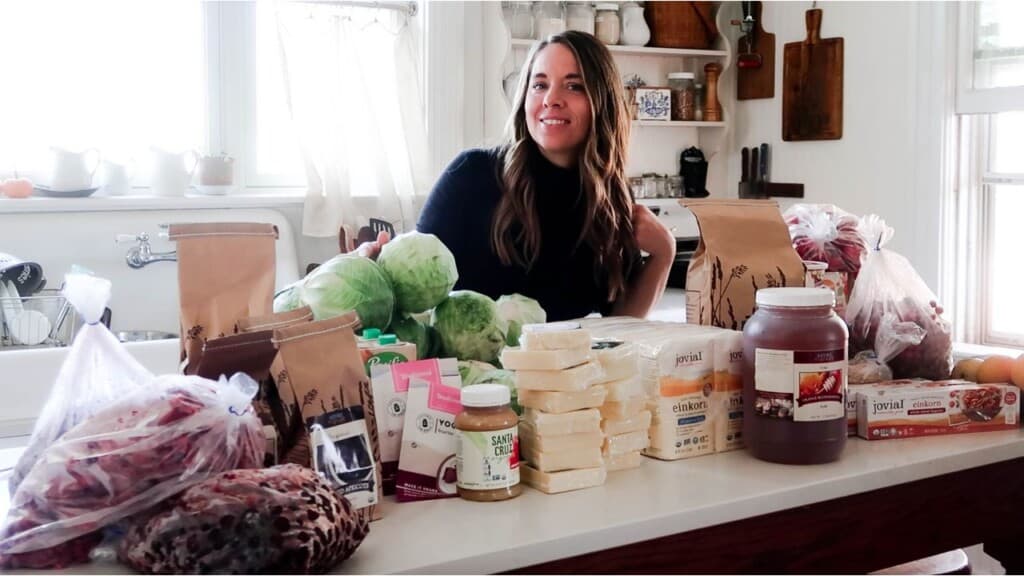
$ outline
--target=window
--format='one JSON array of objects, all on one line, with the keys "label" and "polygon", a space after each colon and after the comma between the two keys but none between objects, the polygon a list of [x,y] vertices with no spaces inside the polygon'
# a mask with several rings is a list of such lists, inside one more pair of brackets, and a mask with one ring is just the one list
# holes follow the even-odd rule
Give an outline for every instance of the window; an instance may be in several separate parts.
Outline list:
[{"label": "window", "polygon": [[132,0],[93,2],[46,0],[0,2],[0,22],[4,23],[0,41],[5,83],[0,100],[0,171],[31,173],[44,169],[50,145],[76,149],[97,148],[109,157],[123,159],[143,153],[151,144],[171,149],[205,147],[207,119],[204,70],[204,17],[200,1],[137,2]]},{"label": "window", "polygon": [[[73,150],[98,149],[104,158],[133,166],[134,186],[146,186],[149,149],[153,145],[174,152],[191,149],[210,154],[225,153],[235,158],[235,182],[243,187],[306,190],[306,176],[287,105],[274,0],[236,2],[188,0],[0,0],[0,52],[3,56],[5,87],[0,96],[0,178],[17,172],[45,184],[51,145]],[[378,187],[371,161],[353,163],[362,181],[353,187],[353,195],[374,195]],[[354,121],[368,123],[367,115],[353,115]],[[102,184],[102,169],[94,179],[94,185]]]},{"label": "window", "polygon": [[986,1],[961,5],[960,24],[957,111],[959,115],[958,176],[951,206],[955,221],[956,245],[952,251],[954,264],[950,269],[956,313],[955,323],[959,339],[978,344],[1024,347],[1024,299],[1020,296],[1024,282],[1024,267],[1020,265],[1021,219],[1024,214],[1024,4],[1015,2]]}]

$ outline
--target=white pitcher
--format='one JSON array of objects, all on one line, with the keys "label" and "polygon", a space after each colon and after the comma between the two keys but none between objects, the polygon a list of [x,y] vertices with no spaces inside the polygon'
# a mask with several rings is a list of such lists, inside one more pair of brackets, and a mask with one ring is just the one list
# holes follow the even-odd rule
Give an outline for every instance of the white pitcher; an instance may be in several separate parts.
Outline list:
[{"label": "white pitcher", "polygon": [[130,194],[131,189],[131,182],[134,171],[134,165],[131,161],[121,162],[115,162],[108,160],[104,160],[103,165],[103,185],[104,193],[109,196],[117,196]]},{"label": "white pitcher", "polygon": [[59,147],[51,147],[51,161],[49,173],[49,185],[51,189],[58,191],[77,191],[92,188],[93,177],[100,164],[100,154],[97,149],[93,148],[80,152],[75,152]]},{"label": "white pitcher", "polygon": [[621,6],[621,16],[622,26],[621,43],[630,46],[645,46],[650,40],[651,35],[650,30],[644,18],[644,11],[643,7],[634,2],[627,2]]},{"label": "white pitcher", "polygon": [[151,162],[150,179],[151,193],[156,196],[183,196],[191,182],[192,176],[198,164],[199,155],[194,149],[179,153],[171,153],[156,147],[151,147]]}]

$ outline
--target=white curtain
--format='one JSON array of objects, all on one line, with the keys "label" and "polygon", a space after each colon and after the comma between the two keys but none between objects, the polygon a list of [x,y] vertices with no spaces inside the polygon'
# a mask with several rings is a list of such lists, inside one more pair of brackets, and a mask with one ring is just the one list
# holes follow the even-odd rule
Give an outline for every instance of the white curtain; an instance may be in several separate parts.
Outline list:
[{"label": "white curtain", "polygon": [[[414,227],[413,195],[426,193],[429,181],[425,123],[419,83],[417,49],[406,10],[347,6],[342,2],[307,3],[279,2],[276,11],[287,100],[297,132],[308,184],[304,208],[303,233],[309,236],[336,236],[342,224],[354,230],[370,216],[391,221],[399,231]],[[376,208],[367,214],[358,214],[353,196],[376,196]]]}]

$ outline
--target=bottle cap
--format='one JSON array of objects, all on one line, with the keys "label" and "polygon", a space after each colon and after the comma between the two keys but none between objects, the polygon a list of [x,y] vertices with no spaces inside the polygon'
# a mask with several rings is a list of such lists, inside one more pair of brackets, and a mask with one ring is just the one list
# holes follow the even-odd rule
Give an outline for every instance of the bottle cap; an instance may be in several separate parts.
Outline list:
[{"label": "bottle cap", "polygon": [[757,305],[798,308],[805,307],[835,306],[835,293],[830,289],[824,288],[784,287],[782,288],[768,288],[758,290],[756,296]]},{"label": "bottle cap", "polygon": [[471,385],[461,389],[461,402],[464,407],[495,407],[510,404],[511,398],[511,394],[509,388],[500,384],[478,384],[476,385]]}]

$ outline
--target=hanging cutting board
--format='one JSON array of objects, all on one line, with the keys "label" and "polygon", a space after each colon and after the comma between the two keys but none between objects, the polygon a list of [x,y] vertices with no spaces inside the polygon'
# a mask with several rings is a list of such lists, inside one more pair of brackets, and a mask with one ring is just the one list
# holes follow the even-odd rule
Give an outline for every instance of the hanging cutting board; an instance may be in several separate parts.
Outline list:
[{"label": "hanging cutting board", "polygon": [[746,39],[741,37],[737,45],[737,52],[742,53],[747,51],[761,56],[761,66],[756,68],[737,67],[737,100],[774,98],[775,92],[775,34],[767,33],[762,26],[763,2],[755,1],[751,3],[751,14],[754,19],[753,41],[748,48]]},{"label": "hanging cutting board", "polygon": [[820,38],[822,12],[819,8],[806,11],[807,38],[803,42],[786,43],[784,50],[783,110],[783,141],[833,140],[842,138],[843,86],[843,38]]}]

